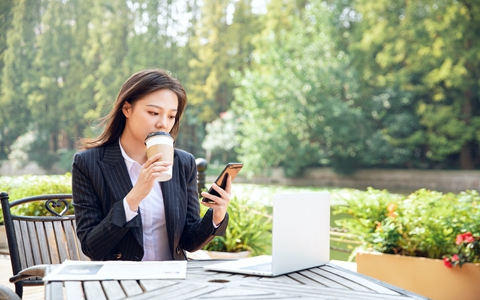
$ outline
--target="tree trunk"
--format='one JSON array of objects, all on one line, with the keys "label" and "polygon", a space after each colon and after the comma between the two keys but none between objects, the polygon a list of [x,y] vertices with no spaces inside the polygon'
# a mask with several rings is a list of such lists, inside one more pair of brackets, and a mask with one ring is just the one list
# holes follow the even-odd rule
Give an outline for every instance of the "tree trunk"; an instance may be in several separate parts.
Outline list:
[{"label": "tree trunk", "polygon": [[58,149],[58,133],[56,132],[50,134],[50,143],[49,147],[51,151],[56,152]]},{"label": "tree trunk", "polygon": [[474,169],[474,165],[472,157],[471,144],[470,142],[466,142],[462,147],[460,154],[460,169],[465,170],[467,170]]},{"label": "tree trunk", "polygon": [[[471,141],[466,141],[462,147],[460,154],[460,169],[465,170],[473,169],[474,165],[472,155],[472,148]],[[465,127],[469,127],[471,123],[473,94],[469,88],[465,92],[465,102],[463,103],[462,110],[463,118],[465,123]]]}]

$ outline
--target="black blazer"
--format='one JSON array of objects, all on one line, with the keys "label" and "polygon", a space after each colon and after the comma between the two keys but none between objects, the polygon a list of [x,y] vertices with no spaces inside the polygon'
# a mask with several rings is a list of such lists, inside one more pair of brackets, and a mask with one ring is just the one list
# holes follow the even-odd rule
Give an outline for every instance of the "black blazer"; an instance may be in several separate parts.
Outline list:
[{"label": "black blazer", "polygon": [[[75,154],[72,169],[72,191],[76,217],[77,233],[81,243],[82,251],[93,260],[141,260],[144,255],[141,216],[141,212],[127,223],[123,204],[123,200],[126,195],[133,187],[120,148],[118,141],[105,146],[86,150]],[[208,210],[203,219],[199,217],[200,209],[197,190],[197,171],[194,157],[189,153],[175,148],[172,180],[160,183],[164,200],[167,233],[172,256],[175,260],[186,259],[184,250],[192,252],[202,248],[217,235],[224,235],[228,222],[228,213],[218,229],[214,228],[212,221],[212,209]]]}]

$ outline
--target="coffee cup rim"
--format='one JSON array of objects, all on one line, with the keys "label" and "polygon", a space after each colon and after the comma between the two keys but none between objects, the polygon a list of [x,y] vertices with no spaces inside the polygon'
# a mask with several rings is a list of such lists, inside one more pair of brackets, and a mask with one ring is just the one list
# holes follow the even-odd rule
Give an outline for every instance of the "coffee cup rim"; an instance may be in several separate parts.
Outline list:
[{"label": "coffee cup rim", "polygon": [[154,136],[161,135],[163,135],[169,137],[173,139],[173,137],[170,133],[161,131],[157,131],[159,132],[153,132],[149,134],[148,135],[145,140],[145,144],[146,146],[146,141],[150,138]]}]

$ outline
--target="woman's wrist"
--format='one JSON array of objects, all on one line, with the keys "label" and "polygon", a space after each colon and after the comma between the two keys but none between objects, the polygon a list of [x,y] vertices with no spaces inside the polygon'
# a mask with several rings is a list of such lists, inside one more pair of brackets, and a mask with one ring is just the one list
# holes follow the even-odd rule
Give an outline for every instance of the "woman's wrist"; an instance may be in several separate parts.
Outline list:
[{"label": "woman's wrist", "polygon": [[129,193],[125,198],[126,201],[131,211],[136,212],[138,211],[138,209],[140,201],[137,201],[135,196],[131,195],[131,193]]}]

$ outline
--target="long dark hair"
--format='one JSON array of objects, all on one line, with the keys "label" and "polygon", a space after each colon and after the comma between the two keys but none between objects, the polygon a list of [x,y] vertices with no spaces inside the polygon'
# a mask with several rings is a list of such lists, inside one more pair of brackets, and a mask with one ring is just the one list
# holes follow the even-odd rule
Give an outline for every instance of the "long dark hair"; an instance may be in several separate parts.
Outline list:
[{"label": "long dark hair", "polygon": [[111,112],[100,120],[99,126],[104,127],[104,131],[97,137],[89,139],[87,138],[80,140],[80,149],[86,149],[98,147],[118,141],[118,140],[124,129],[126,122],[126,118],[122,111],[125,101],[132,105],[137,101],[142,98],[153,92],[164,89],[170,90],[176,94],[178,99],[178,105],[175,123],[170,133],[175,139],[178,134],[180,121],[187,103],[187,95],[181,83],[166,71],[161,69],[148,69],[133,74],[123,85],[117,97],[114,107]]}]

